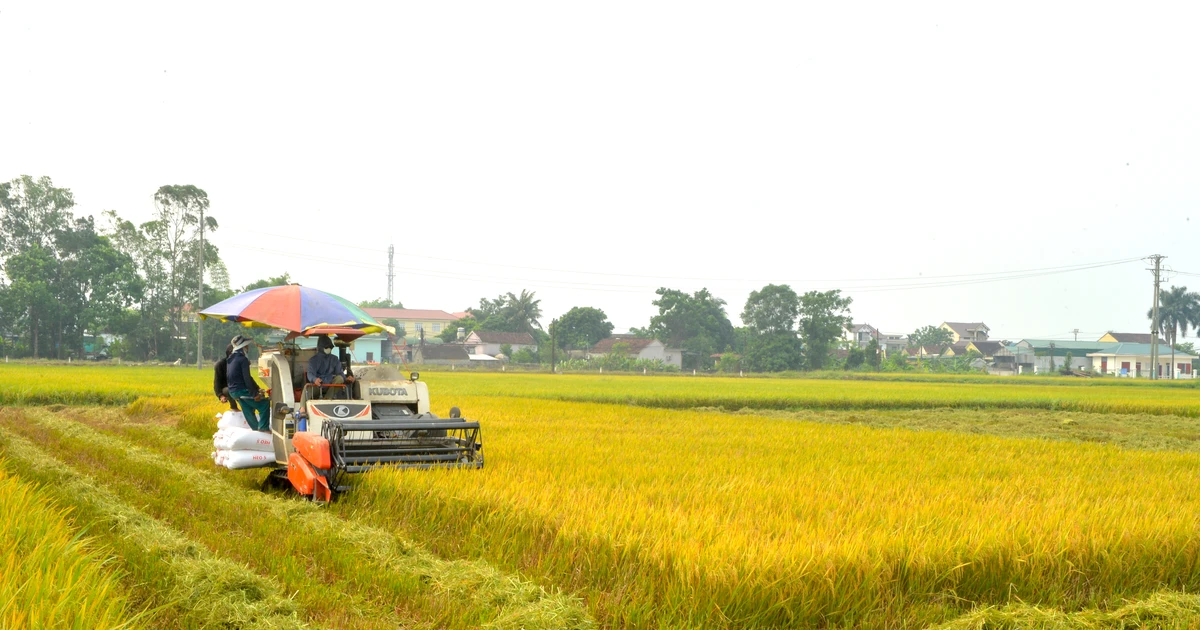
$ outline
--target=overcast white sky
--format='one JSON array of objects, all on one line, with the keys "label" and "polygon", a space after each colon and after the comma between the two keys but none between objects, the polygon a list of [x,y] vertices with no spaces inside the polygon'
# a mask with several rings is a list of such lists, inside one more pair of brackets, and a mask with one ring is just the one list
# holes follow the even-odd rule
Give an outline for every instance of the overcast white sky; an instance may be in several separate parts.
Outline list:
[{"label": "overcast white sky", "polygon": [[[1165,254],[1175,270],[1200,273],[1196,218],[1200,216],[1200,5],[1143,3],[813,3],[489,2],[359,3],[69,3],[0,1],[0,55],[5,69],[0,108],[0,179],[43,174],[75,192],[78,215],[112,209],[137,223],[151,217],[153,192],[163,184],[194,184],[206,190],[221,228],[214,234],[235,286],[287,271],[299,282],[359,300],[385,295],[388,244],[396,245],[396,295],[407,307],[458,310],[505,291],[537,290],[547,321],[576,305],[602,307],[620,331],[649,321],[656,286],[714,290],[736,322],[750,289],[787,282],[799,291],[842,287],[853,299],[854,318],[899,333],[940,321],[986,321],[996,338],[1098,336],[1107,330],[1146,331],[1152,279],[1142,262],[1015,279],[907,288],[940,276],[1063,267]],[[1200,277],[1173,276],[1173,283],[1200,286]]]}]

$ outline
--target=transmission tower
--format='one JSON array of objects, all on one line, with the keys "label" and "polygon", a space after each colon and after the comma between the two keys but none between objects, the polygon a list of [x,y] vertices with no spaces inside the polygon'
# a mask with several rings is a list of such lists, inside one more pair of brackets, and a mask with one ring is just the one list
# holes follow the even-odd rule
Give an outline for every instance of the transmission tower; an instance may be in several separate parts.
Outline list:
[{"label": "transmission tower", "polygon": [[389,245],[388,252],[388,263],[387,286],[387,299],[389,303],[393,303],[394,295],[394,266],[393,262],[394,256],[394,245]]}]

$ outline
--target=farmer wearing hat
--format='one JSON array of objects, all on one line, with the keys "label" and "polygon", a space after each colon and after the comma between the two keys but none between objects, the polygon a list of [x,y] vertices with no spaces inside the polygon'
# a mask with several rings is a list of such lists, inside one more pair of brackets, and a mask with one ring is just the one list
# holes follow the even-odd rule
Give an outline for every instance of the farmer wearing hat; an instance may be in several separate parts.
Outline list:
[{"label": "farmer wearing hat", "polygon": [[242,335],[237,335],[230,341],[233,351],[227,361],[227,380],[230,396],[239,403],[249,427],[258,431],[269,431],[270,401],[266,400],[256,381],[251,376],[249,360],[245,353],[245,348],[252,343],[251,339]]}]

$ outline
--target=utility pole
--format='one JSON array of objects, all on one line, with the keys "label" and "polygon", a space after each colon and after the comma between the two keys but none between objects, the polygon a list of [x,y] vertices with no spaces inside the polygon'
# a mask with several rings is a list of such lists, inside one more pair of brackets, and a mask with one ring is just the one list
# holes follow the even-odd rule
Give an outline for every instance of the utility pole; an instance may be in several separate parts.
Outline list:
[{"label": "utility pole", "polygon": [[1078,336],[1079,332],[1080,332],[1078,328],[1076,328],[1072,330],[1072,331],[1074,335],[1074,340],[1078,342]]},{"label": "utility pole", "polygon": [[1154,275],[1154,292],[1153,299],[1151,331],[1151,380],[1158,380],[1159,362],[1158,340],[1159,336],[1159,305],[1161,261],[1165,256],[1156,254],[1149,257],[1154,263],[1153,273]]},{"label": "utility pole", "polygon": [[389,245],[388,252],[387,299],[390,305],[393,303],[394,293],[394,267],[393,263],[394,255],[394,245]]},{"label": "utility pole", "polygon": [[194,309],[194,314],[196,318],[197,334],[197,369],[203,369],[203,321],[199,316],[199,311],[202,307],[203,303],[204,252],[204,229],[205,225],[204,214],[204,208],[201,204],[200,209],[199,232],[199,261],[198,294],[197,304]]}]

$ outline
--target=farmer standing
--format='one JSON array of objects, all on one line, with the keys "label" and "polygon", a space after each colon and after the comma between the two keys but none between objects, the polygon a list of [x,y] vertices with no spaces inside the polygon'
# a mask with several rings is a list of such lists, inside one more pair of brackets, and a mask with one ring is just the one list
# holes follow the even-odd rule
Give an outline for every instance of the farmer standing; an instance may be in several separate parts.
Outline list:
[{"label": "farmer standing", "polygon": [[234,350],[227,361],[227,381],[231,398],[237,401],[250,428],[260,431],[268,431],[270,418],[270,401],[264,399],[263,393],[251,375],[249,360],[245,353],[245,348],[252,343],[251,339],[242,335],[237,335],[229,342]]}]

